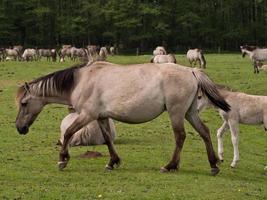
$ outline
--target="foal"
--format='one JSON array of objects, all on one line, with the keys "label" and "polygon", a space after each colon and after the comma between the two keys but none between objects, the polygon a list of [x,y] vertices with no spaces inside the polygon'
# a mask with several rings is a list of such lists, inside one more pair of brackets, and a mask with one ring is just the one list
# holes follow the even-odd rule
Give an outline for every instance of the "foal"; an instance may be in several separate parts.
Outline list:
[{"label": "foal", "polygon": [[[251,95],[239,92],[235,92],[231,91],[225,87],[219,86],[217,87],[221,94],[231,106],[231,111],[226,112],[219,108],[219,113],[224,122],[221,127],[217,130],[218,148],[218,155],[220,160],[223,161],[224,158],[223,153],[223,135],[229,128],[231,133],[231,138],[234,149],[234,153],[233,160],[230,167],[236,167],[238,160],[239,162],[238,138],[239,129],[238,127],[239,123],[244,124],[249,124],[253,125],[258,124],[264,124],[265,130],[267,130],[267,96],[263,96]],[[198,110],[201,111],[205,107],[211,105],[211,102],[203,95],[199,94],[198,99]]]},{"label": "foal", "polygon": [[255,46],[251,46],[245,45],[240,47],[242,54],[243,59],[247,53],[248,54],[253,63],[254,69],[254,73],[259,73],[259,64],[262,62],[267,60],[267,48],[260,48]]}]

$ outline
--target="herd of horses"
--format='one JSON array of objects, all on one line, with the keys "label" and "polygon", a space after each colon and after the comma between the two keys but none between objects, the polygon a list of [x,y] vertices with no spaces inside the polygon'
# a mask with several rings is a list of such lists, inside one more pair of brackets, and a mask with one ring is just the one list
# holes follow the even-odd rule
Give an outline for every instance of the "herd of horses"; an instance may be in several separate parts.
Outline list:
[{"label": "herd of horses", "polygon": [[94,60],[102,61],[106,60],[108,54],[109,55],[114,55],[115,53],[115,49],[113,46],[108,48],[109,47],[102,47],[95,45],[89,45],[84,48],[77,48],[73,46],[69,45],[62,45],[61,49],[57,51],[55,48],[49,49],[28,48],[24,49],[22,45],[17,45],[12,48],[0,48],[0,61],[6,61],[10,60],[21,61],[37,61],[42,59],[40,58],[46,58],[48,62],[49,61],[53,61],[56,62],[58,57],[59,62],[64,62],[66,57],[70,58],[71,60],[75,61],[79,59],[83,61]]},{"label": "herd of horses", "polygon": [[[161,173],[179,169],[180,155],[186,136],[184,126],[184,119],[188,121],[199,134],[205,144],[212,175],[219,174],[218,160],[212,145],[209,128],[202,122],[198,113],[206,106],[211,105],[219,109],[220,114],[224,121],[222,127],[217,131],[219,160],[223,161],[223,148],[222,137],[226,130],[230,128],[232,141],[234,148],[234,157],[231,166],[235,167],[239,159],[238,142],[238,124],[263,124],[267,130],[267,97],[263,96],[250,95],[238,92],[234,92],[229,89],[217,85],[210,80],[203,70],[176,64],[175,56],[167,53],[163,47],[157,47],[153,52],[151,63],[128,65],[119,65],[103,61],[95,61],[75,66],[40,77],[19,87],[16,98],[19,108],[16,120],[16,128],[20,134],[27,134],[31,126],[45,105],[55,103],[66,105],[70,107],[71,113],[64,118],[61,124],[61,137],[59,142],[61,146],[58,165],[61,171],[66,167],[70,159],[68,146],[106,144],[110,154],[110,159],[105,168],[109,170],[120,164],[120,158],[115,148],[114,143],[116,133],[113,120],[134,124],[148,122],[157,117],[165,111],[169,114],[175,140],[175,146],[171,160],[165,166],[160,169]],[[206,68],[206,61],[201,49],[191,49],[186,53],[191,66],[198,62],[201,68]],[[257,48],[253,50],[242,46],[240,51],[249,55],[256,67],[266,59]],[[62,48],[61,59],[68,55],[66,50],[73,47],[67,46]],[[91,48],[87,54],[92,55],[95,50]],[[102,48],[102,53],[104,54],[107,49]]]}]

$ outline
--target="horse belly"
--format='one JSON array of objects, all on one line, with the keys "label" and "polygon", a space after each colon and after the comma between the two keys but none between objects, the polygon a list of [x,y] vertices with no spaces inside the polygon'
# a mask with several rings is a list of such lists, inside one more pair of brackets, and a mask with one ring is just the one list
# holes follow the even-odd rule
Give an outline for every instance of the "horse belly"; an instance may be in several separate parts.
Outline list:
[{"label": "horse belly", "polygon": [[103,116],[110,117],[116,120],[129,123],[141,123],[149,121],[155,118],[161,114],[165,109],[164,98],[162,92],[158,89],[154,89],[148,93],[144,91],[140,92],[140,94],[136,93],[135,95],[128,94],[121,94],[113,95],[106,97],[102,104],[105,105]]},{"label": "horse belly", "polygon": [[261,124],[263,121],[263,114],[261,110],[256,108],[252,108],[254,109],[242,109],[239,114],[240,119],[240,123],[247,124]]}]

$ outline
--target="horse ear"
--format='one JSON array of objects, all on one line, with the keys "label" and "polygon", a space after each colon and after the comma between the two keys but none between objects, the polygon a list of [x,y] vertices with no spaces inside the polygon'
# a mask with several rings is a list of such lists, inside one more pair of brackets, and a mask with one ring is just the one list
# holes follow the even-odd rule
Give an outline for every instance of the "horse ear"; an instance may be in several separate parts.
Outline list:
[{"label": "horse ear", "polygon": [[26,81],[24,87],[24,89],[27,90],[25,91],[30,93],[30,87],[28,83]]}]

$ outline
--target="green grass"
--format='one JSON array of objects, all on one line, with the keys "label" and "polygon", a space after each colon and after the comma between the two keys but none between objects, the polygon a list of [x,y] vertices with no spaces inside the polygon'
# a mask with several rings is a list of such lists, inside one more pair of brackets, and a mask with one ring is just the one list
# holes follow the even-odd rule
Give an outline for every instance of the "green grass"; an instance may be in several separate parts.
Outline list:
[{"label": "green grass", "polygon": [[[45,108],[31,128],[29,133],[24,136],[18,134],[14,123],[17,111],[14,99],[16,91],[18,85],[50,72],[70,66],[72,62],[62,63],[51,63],[43,61],[33,63],[19,62],[0,62],[0,159],[1,163],[0,174],[0,199],[87,199],[191,199],[215,200],[226,199],[267,199],[267,170],[263,168],[267,166],[267,135],[262,126],[240,126],[240,153],[241,159],[236,169],[230,169],[233,151],[229,134],[225,136],[224,142],[225,146],[225,162],[220,165],[221,173],[215,177],[210,176],[210,170],[204,145],[201,139],[190,125],[186,124],[187,136],[181,158],[181,167],[178,172],[163,174],[159,173],[159,168],[167,163],[171,156],[174,145],[173,137],[168,117],[166,112],[158,118],[148,123],[137,125],[130,125],[116,122],[117,136],[115,144],[123,164],[112,172],[105,172],[104,167],[108,160],[108,152],[106,146],[82,147],[70,148],[71,159],[69,165],[64,171],[59,171],[57,166],[59,147],[55,145],[60,135],[59,130],[60,122],[67,113],[67,108],[60,105],[50,105]],[[248,58],[242,59],[240,54],[208,54],[206,72],[215,82],[227,85],[237,90],[253,94],[267,95],[267,73],[263,72],[257,75],[253,74],[252,66]],[[222,121],[217,113],[210,109],[200,115],[210,129],[214,146],[217,148],[216,131],[220,126]],[[150,55],[143,56],[116,56],[108,58],[111,62],[123,64],[132,63],[142,63],[150,60]],[[78,156],[88,150],[98,151],[107,156],[95,159],[85,159]],[[177,55],[178,63],[188,65],[184,55]]]}]

